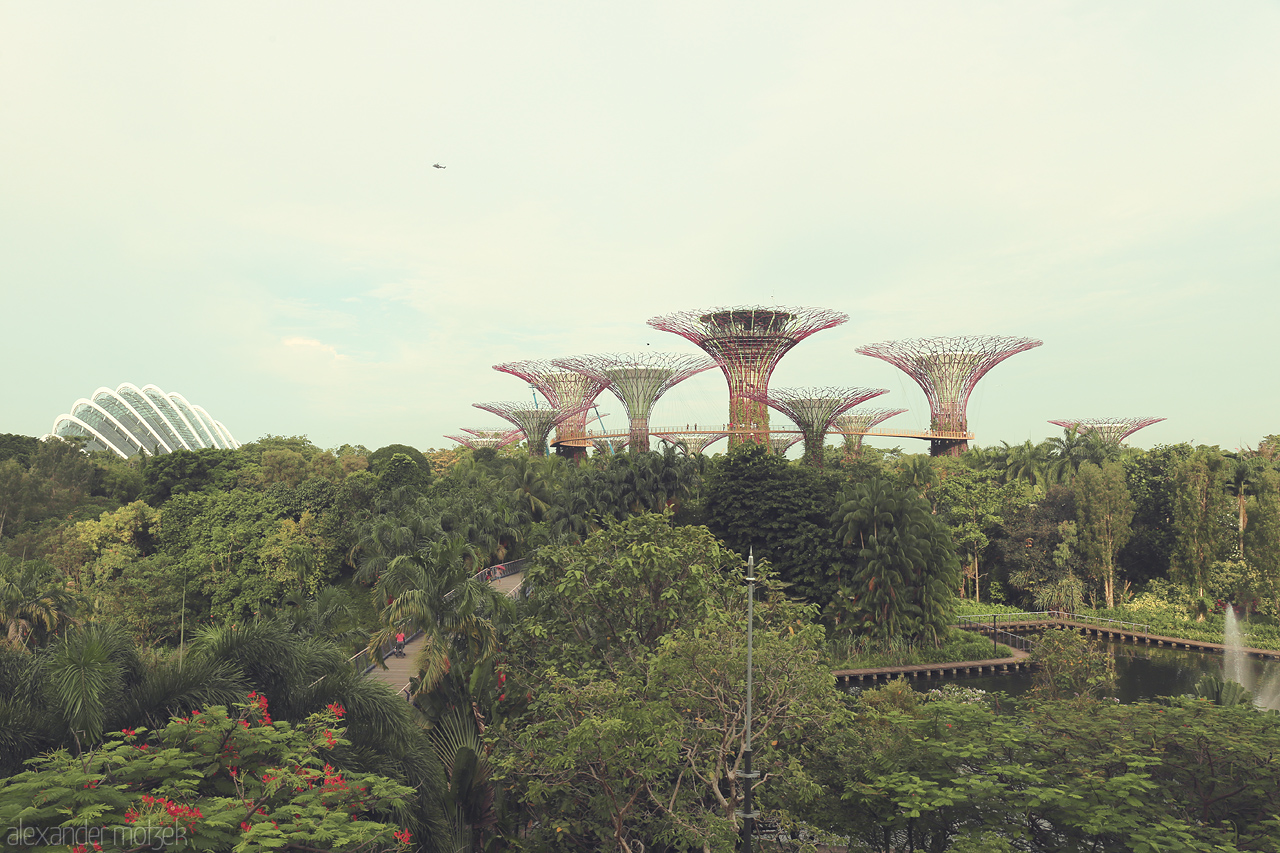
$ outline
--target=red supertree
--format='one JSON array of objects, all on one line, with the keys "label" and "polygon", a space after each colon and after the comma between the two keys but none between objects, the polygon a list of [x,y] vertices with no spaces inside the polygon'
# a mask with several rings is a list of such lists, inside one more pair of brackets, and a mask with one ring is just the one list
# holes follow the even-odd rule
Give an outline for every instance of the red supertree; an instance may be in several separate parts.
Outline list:
[{"label": "red supertree", "polygon": [[1050,420],[1049,423],[1068,429],[1074,429],[1080,434],[1088,433],[1096,435],[1108,444],[1118,445],[1128,436],[1143,428],[1167,420],[1161,417],[1117,417],[1113,418],[1097,418],[1062,420]]},{"label": "red supertree", "polygon": [[752,391],[767,393],[771,375],[782,357],[798,343],[816,332],[847,322],[847,314],[825,309],[801,308],[730,307],[701,311],[678,312],[648,319],[649,326],[682,336],[708,353],[722,370],[728,382],[730,428],[748,426],[751,434],[734,433],[730,437],[730,445],[734,446],[748,440],[763,443],[768,439],[769,407],[751,396]]},{"label": "red supertree", "polygon": [[707,432],[682,431],[667,433],[653,433],[658,437],[678,448],[687,455],[703,454],[710,445],[730,434],[726,432]]},{"label": "red supertree", "polygon": [[885,360],[907,373],[923,390],[929,403],[931,418],[930,431],[942,434],[931,442],[931,455],[958,455],[967,448],[967,402],[978,381],[993,367],[1010,356],[1042,345],[1042,341],[1029,338],[1000,336],[956,336],[893,341],[859,347],[856,352]]},{"label": "red supertree", "polygon": [[844,434],[846,451],[852,456],[860,456],[862,444],[866,432],[885,420],[909,410],[903,408],[893,409],[873,409],[846,412],[835,420],[837,431]]},{"label": "red supertree", "polygon": [[551,406],[539,407],[526,402],[506,401],[507,402],[475,403],[473,406],[497,415],[511,422],[526,435],[530,456],[547,456],[547,439],[552,428],[584,410],[585,406],[566,409]]},{"label": "red supertree", "polygon": [[523,439],[524,435],[522,430],[518,428],[510,429],[482,429],[462,428],[462,431],[469,435],[451,435],[445,436],[468,447],[475,449],[486,447],[501,448]]},{"label": "red supertree", "polygon": [[769,392],[751,392],[754,398],[780,411],[798,426],[805,444],[803,460],[808,465],[819,468],[823,467],[824,444],[826,435],[840,415],[858,405],[880,395],[888,393],[888,389],[875,389],[859,387],[841,388],[809,388],[779,389]]},{"label": "red supertree", "polygon": [[629,355],[609,354],[558,359],[553,363],[560,368],[582,374],[604,384],[624,403],[630,420],[629,448],[631,452],[646,452],[650,449],[649,434],[649,420],[654,404],[669,389],[680,382],[714,366],[714,362],[707,358],[688,354],[670,353],[641,353]]},{"label": "red supertree", "polygon": [[577,414],[567,419],[557,427],[555,442],[559,451],[574,456],[585,454],[587,443],[585,436],[589,407],[607,384],[590,376],[557,367],[552,360],[527,360],[493,365],[494,369],[518,377],[534,388],[555,406],[566,408],[582,407]]}]

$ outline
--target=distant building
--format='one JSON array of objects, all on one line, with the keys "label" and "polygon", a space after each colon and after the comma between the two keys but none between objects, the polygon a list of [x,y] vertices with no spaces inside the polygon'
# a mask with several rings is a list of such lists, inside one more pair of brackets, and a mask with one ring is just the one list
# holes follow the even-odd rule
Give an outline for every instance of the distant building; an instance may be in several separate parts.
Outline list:
[{"label": "distant building", "polygon": [[192,450],[207,448],[233,449],[240,446],[223,424],[213,419],[203,408],[191,404],[179,394],[165,392],[152,384],[140,388],[130,383],[123,383],[115,391],[101,387],[90,398],[77,400],[70,413],[58,416],[49,435],[61,437],[81,436],[87,439],[85,450],[111,450],[125,459],[144,451],[152,456],[183,449]]}]

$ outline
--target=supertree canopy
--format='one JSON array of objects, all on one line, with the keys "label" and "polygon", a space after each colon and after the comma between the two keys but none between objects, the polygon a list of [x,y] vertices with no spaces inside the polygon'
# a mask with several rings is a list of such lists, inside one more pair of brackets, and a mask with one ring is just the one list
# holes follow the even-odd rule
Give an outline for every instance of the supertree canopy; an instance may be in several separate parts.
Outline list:
[{"label": "supertree canopy", "polygon": [[710,445],[730,434],[726,432],[703,432],[682,431],[669,433],[654,433],[661,439],[675,446],[687,455],[703,454]]},{"label": "supertree canopy", "polygon": [[950,433],[967,434],[967,403],[976,384],[991,368],[1012,355],[1040,346],[1042,341],[1029,338],[1001,336],[957,336],[893,341],[859,347],[856,352],[885,360],[907,373],[924,391],[930,407],[931,431],[942,435],[931,441],[931,453],[957,455],[967,448],[967,439]]},{"label": "supertree canopy", "polygon": [[488,447],[496,448],[502,448],[523,438],[524,434],[520,428],[506,429],[482,429],[462,428],[462,431],[469,435],[449,435],[445,437],[471,448],[476,449]]},{"label": "supertree canopy", "polygon": [[669,389],[683,380],[714,366],[714,361],[704,357],[675,353],[642,353],[629,355],[612,354],[574,357],[556,360],[555,364],[561,368],[583,374],[603,383],[624,403],[630,420],[629,449],[633,452],[647,452],[649,448],[649,420],[654,403]]},{"label": "supertree canopy", "polygon": [[1113,418],[1102,418],[1050,420],[1049,423],[1068,429],[1074,429],[1080,433],[1087,433],[1096,435],[1108,444],[1118,445],[1128,436],[1143,428],[1165,420],[1161,417],[1115,417]]},{"label": "supertree canopy", "polygon": [[770,378],[780,359],[794,346],[815,332],[834,327],[847,321],[847,314],[825,309],[799,308],[730,307],[701,311],[686,311],[651,318],[647,323],[652,327],[682,336],[708,353],[725,374],[729,388],[729,420],[731,427],[750,427],[751,431],[745,435],[736,432],[729,437],[731,446],[746,440],[764,443],[767,437],[769,417],[768,406],[751,396],[751,392],[767,392]]},{"label": "supertree canopy", "polygon": [[893,409],[873,409],[850,411],[836,418],[835,424],[837,431],[844,433],[846,450],[853,456],[860,455],[864,433],[878,424],[896,415],[904,413],[909,410],[903,408]]},{"label": "supertree canopy", "polygon": [[555,443],[572,453],[585,452],[586,443],[585,436],[589,406],[608,384],[593,377],[559,367],[549,360],[528,360],[493,365],[495,370],[508,373],[523,380],[539,392],[554,405],[566,408],[581,407],[579,412],[557,426]]},{"label": "supertree canopy", "polygon": [[822,467],[825,436],[840,415],[863,402],[888,392],[888,389],[876,389],[857,387],[843,388],[808,388],[780,389],[770,392],[751,392],[755,398],[781,412],[793,421],[799,428],[805,443],[804,462],[814,467]]},{"label": "supertree canopy", "polygon": [[567,409],[559,407],[538,407],[526,402],[508,402],[475,403],[474,407],[493,413],[515,424],[526,435],[530,456],[547,456],[547,439],[553,427],[584,410],[585,406]]},{"label": "supertree canopy", "polygon": [[801,441],[804,437],[802,433],[780,433],[776,434],[771,434],[768,439],[768,444],[772,452],[776,455],[780,456],[784,455],[789,448]]}]

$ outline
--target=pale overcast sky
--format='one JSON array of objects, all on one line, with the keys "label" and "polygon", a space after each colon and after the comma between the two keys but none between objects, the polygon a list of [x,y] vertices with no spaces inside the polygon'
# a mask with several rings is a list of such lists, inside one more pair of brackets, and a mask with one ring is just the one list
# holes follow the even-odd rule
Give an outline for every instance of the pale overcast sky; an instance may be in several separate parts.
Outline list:
[{"label": "pale overcast sky", "polygon": [[[0,272],[6,312],[0,353],[8,366],[0,431],[44,435],[56,416],[100,386],[153,383],[205,407],[243,442],[267,434],[305,434],[318,444],[452,446],[444,434],[502,423],[471,403],[530,398],[528,388],[492,363],[600,352],[697,351],[644,321],[673,311],[745,304],[825,307],[849,313],[849,323],[809,338],[782,361],[773,386],[860,385],[891,389],[872,404],[911,409],[884,426],[927,426],[925,396],[897,369],[853,350],[892,338],[984,333],[1040,337],[1045,345],[998,365],[977,388],[968,413],[981,445],[1060,434],[1048,419],[1134,415],[1168,417],[1130,439],[1137,446],[1190,441],[1236,447],[1280,431],[1276,373],[1280,295],[1280,7],[1274,2],[1129,2],[495,3],[23,3],[0,0]],[[726,389],[718,370],[690,380],[658,404],[654,424],[724,420]],[[616,424],[623,408],[602,397]]]}]

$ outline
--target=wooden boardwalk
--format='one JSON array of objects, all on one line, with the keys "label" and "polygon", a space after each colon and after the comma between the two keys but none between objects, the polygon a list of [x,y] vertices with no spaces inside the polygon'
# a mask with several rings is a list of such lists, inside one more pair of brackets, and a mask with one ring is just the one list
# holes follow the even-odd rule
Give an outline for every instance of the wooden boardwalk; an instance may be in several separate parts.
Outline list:
[{"label": "wooden boardwalk", "polygon": [[903,677],[909,680],[977,675],[1005,674],[1029,669],[1031,665],[1028,652],[1012,649],[1012,657],[974,661],[844,670],[835,670],[833,674],[838,684],[845,685],[862,682],[888,681],[898,677]]},{"label": "wooden boardwalk", "polygon": [[[1026,633],[1042,631],[1047,628],[1071,628],[1094,638],[1180,649],[1219,653],[1224,653],[1226,648],[1224,644],[1159,635],[1125,628],[1119,628],[1065,619],[1045,619],[1015,622],[999,622],[996,626],[997,630],[1013,633]],[[1240,650],[1250,657],[1267,660],[1280,660],[1280,651],[1245,647]],[[973,630],[990,635],[991,626],[974,623]]]},{"label": "wooden boardwalk", "polygon": [[[840,670],[833,673],[838,684],[846,685],[861,682],[882,682],[898,677],[917,679],[1002,674],[1024,671],[1033,666],[1026,651],[1011,649],[1014,657],[952,663]],[[1038,632],[1050,628],[1069,628],[1098,639],[1222,654],[1226,648],[1224,644],[1178,638],[1066,619],[1041,619],[1015,622],[998,622],[995,626],[996,631],[1017,634]],[[1241,650],[1250,657],[1267,660],[1280,660],[1280,651],[1246,647]],[[993,626],[974,622],[968,628],[989,637]]]}]

